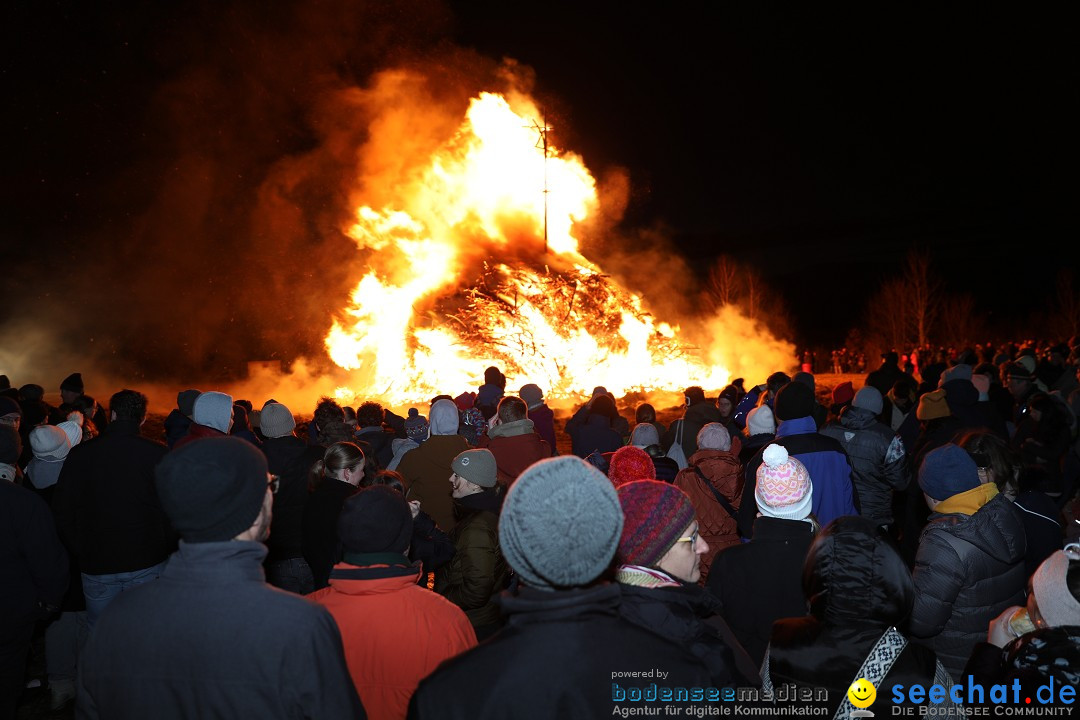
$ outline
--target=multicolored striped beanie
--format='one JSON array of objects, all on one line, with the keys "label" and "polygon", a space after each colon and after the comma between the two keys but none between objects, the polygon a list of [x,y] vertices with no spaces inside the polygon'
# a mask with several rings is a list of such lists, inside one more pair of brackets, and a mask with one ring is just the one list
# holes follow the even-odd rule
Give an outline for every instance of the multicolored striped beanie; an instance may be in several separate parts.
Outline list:
[{"label": "multicolored striped beanie", "polygon": [[619,563],[655,567],[694,519],[695,512],[690,499],[680,488],[665,482],[653,480],[640,480],[621,485],[616,489],[625,518],[617,555]]}]

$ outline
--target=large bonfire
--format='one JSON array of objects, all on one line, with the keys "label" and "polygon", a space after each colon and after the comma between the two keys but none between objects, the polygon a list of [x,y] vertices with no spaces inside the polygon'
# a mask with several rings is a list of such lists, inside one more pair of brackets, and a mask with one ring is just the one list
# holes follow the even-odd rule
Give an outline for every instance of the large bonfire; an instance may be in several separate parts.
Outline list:
[{"label": "large bonfire", "polygon": [[[385,205],[358,207],[349,235],[364,253],[369,266],[324,340],[332,361],[350,373],[350,384],[337,390],[342,400],[377,397],[393,405],[476,388],[486,366],[499,366],[508,377],[508,391],[530,381],[544,387],[549,397],[576,397],[602,384],[615,394],[682,387],[690,383],[718,389],[730,380],[732,361],[746,367],[745,358],[733,357],[718,337],[707,348],[687,341],[677,326],[656,318],[642,297],[624,287],[582,254],[574,228],[598,210],[597,183],[580,158],[547,142],[541,114],[528,96],[482,93],[472,99],[458,129],[418,165],[400,173],[394,187],[381,189]],[[774,341],[769,354],[781,357],[785,350]]]}]

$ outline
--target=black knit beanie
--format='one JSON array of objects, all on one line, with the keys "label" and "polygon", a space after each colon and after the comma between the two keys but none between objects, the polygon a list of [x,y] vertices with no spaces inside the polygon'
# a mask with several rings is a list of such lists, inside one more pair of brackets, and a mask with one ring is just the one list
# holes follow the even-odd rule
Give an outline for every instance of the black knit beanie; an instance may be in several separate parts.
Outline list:
[{"label": "black knit beanie", "polygon": [[774,414],[777,421],[782,421],[811,416],[814,408],[814,391],[802,382],[790,382],[778,390],[774,403]]},{"label": "black knit beanie", "polygon": [[338,535],[345,550],[352,553],[405,553],[410,546],[413,526],[412,515],[407,503],[400,493],[386,486],[374,485],[359,492],[346,499],[338,519]]},{"label": "black knit beanie", "polygon": [[155,472],[157,489],[161,505],[176,531],[189,543],[228,541],[250,528],[258,516],[263,504],[268,485],[268,466],[264,455],[250,443],[236,437],[212,437],[199,439],[170,452],[158,465]]}]

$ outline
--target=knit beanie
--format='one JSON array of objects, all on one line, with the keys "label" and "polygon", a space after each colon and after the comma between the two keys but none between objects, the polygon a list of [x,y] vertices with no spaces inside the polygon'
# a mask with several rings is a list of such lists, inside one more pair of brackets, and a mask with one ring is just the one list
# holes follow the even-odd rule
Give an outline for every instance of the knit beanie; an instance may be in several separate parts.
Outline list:
[{"label": "knit beanie", "polygon": [[695,511],[690,499],[682,489],[668,483],[654,480],[639,480],[622,485],[617,489],[618,497],[625,518],[617,555],[620,563],[652,567],[656,566],[695,518]]},{"label": "knit beanie", "polygon": [[10,415],[17,415],[22,418],[23,413],[20,404],[12,398],[5,396],[0,396],[0,418]]},{"label": "knit beanie", "polygon": [[416,408],[409,408],[407,417],[404,422],[405,431],[407,437],[417,443],[421,443],[428,437],[429,431],[429,425],[425,416],[420,415]]},{"label": "knit beanie", "polygon": [[973,489],[980,484],[977,465],[968,453],[961,447],[952,443],[947,443],[927,453],[923,460],[918,472],[918,484],[925,494],[938,501],[943,501],[957,494]]},{"label": "knit beanie", "polygon": [[194,404],[197,399],[202,393],[197,389],[186,389],[178,393],[177,398],[177,407],[180,413],[191,418],[194,410]]},{"label": "knit beanie", "polygon": [[852,407],[862,408],[873,412],[875,415],[881,413],[883,405],[883,399],[880,391],[876,388],[872,386],[863,386],[854,396],[852,403]]},{"label": "knit beanie", "polygon": [[655,466],[650,456],[643,450],[630,444],[620,448],[612,454],[608,469],[608,477],[615,488],[635,481],[649,479],[653,481],[656,477]]},{"label": "knit beanie", "polygon": [[950,367],[943,371],[939,379],[939,388],[946,382],[957,379],[972,380],[973,369],[971,365],[964,363],[960,363]]},{"label": "knit beanie", "polygon": [[731,447],[731,437],[729,432],[725,426],[719,423],[713,422],[704,425],[698,433],[696,440],[698,448],[708,450],[730,451]]},{"label": "knit beanie", "polygon": [[155,469],[155,482],[161,505],[174,528],[187,543],[228,541],[250,528],[258,516],[264,502],[268,480],[268,466],[264,454],[250,443],[235,436],[205,438],[185,445],[168,453]]},{"label": "knit beanie", "polygon": [[374,485],[356,493],[345,500],[337,521],[337,532],[345,551],[355,553],[405,553],[410,546],[413,528],[412,515],[406,500],[398,491],[383,485]]},{"label": "knit beanie", "polygon": [[545,590],[588,585],[606,570],[618,546],[623,527],[623,515],[615,489],[602,472],[576,456],[558,456],[537,461],[526,469],[508,491],[499,521],[500,546],[508,563],[528,586]]},{"label": "knit beanie", "polygon": [[775,420],[773,411],[766,405],[762,405],[750,411],[747,416],[747,427],[750,435],[765,434],[775,434],[776,428]]},{"label": "knit beanie", "polygon": [[497,477],[497,466],[495,458],[491,451],[487,449],[471,449],[458,454],[451,462],[451,468],[456,474],[472,483],[485,488],[491,488],[496,485]]},{"label": "knit beanie", "polygon": [[810,388],[812,391],[816,391],[816,385],[815,376],[809,372],[799,371],[792,376],[792,382],[798,382],[803,384]]},{"label": "knit beanie", "polygon": [[925,393],[920,397],[916,412],[917,419],[927,421],[938,418],[947,417],[951,415],[944,390],[939,389],[934,391]]},{"label": "knit beanie", "polygon": [[259,425],[261,431],[265,437],[270,438],[283,437],[291,434],[295,428],[295,419],[291,411],[283,404],[276,402],[267,402],[263,407],[260,414]]},{"label": "knit beanie", "polygon": [[737,403],[740,395],[739,390],[735,385],[729,383],[721,392],[718,397],[718,399],[726,399],[730,401],[734,407]]},{"label": "knit beanie", "polygon": [[1041,563],[1032,578],[1032,587],[1039,610],[1045,621],[1051,627],[1080,625],[1080,602],[1069,589],[1067,582],[1070,561],[1066,551],[1058,550]]},{"label": "knit beanie", "polygon": [[68,391],[83,394],[84,390],[84,384],[80,373],[76,372],[64,379],[60,386],[60,391]]},{"label": "knit beanie", "polygon": [[232,425],[233,401],[231,396],[217,391],[209,391],[199,395],[194,402],[192,419],[195,423],[218,430],[224,433],[228,433]]},{"label": "knit beanie", "polygon": [[22,451],[21,437],[18,432],[12,426],[0,424],[0,464],[13,465],[17,463]]},{"label": "knit beanie", "polygon": [[756,472],[755,497],[759,512],[764,516],[784,519],[803,520],[811,514],[813,487],[807,468],[797,459],[789,456],[786,448],[777,444],[769,444],[762,453],[762,462]]},{"label": "knit beanie", "polygon": [[852,383],[848,380],[837,385],[832,392],[831,398],[834,405],[842,405],[852,401],[854,397],[854,391]]},{"label": "knit beanie", "polygon": [[774,415],[777,421],[784,421],[811,416],[814,408],[814,391],[801,382],[790,382],[782,387],[776,394],[774,404]]},{"label": "knit beanie", "polygon": [[54,425],[40,425],[32,429],[29,435],[30,444],[35,458],[47,461],[58,461],[65,459],[70,449],[70,442],[63,430]]},{"label": "knit beanie", "polygon": [[542,404],[543,400],[543,393],[539,386],[530,383],[522,386],[519,392],[519,396],[526,404],[530,410]]},{"label": "knit beanie", "polygon": [[643,448],[652,445],[657,445],[660,443],[659,432],[655,426],[650,423],[638,423],[634,428],[631,434],[630,444],[636,447]]}]

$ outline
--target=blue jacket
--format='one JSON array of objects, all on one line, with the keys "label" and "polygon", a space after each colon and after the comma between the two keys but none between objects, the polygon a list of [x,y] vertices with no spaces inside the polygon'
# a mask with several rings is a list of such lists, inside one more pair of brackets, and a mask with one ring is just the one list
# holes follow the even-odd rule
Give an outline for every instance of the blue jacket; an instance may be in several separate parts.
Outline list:
[{"label": "blue jacket", "polygon": [[[806,468],[810,476],[813,488],[812,512],[822,527],[839,516],[860,514],[852,481],[852,469],[847,456],[839,442],[818,433],[814,419],[808,416],[780,422],[774,442],[785,447],[790,456],[797,458]],[[746,466],[743,500],[739,509],[738,530],[743,537],[752,537],[757,508],[754,492],[756,485],[756,472],[762,461],[763,447]]]}]

